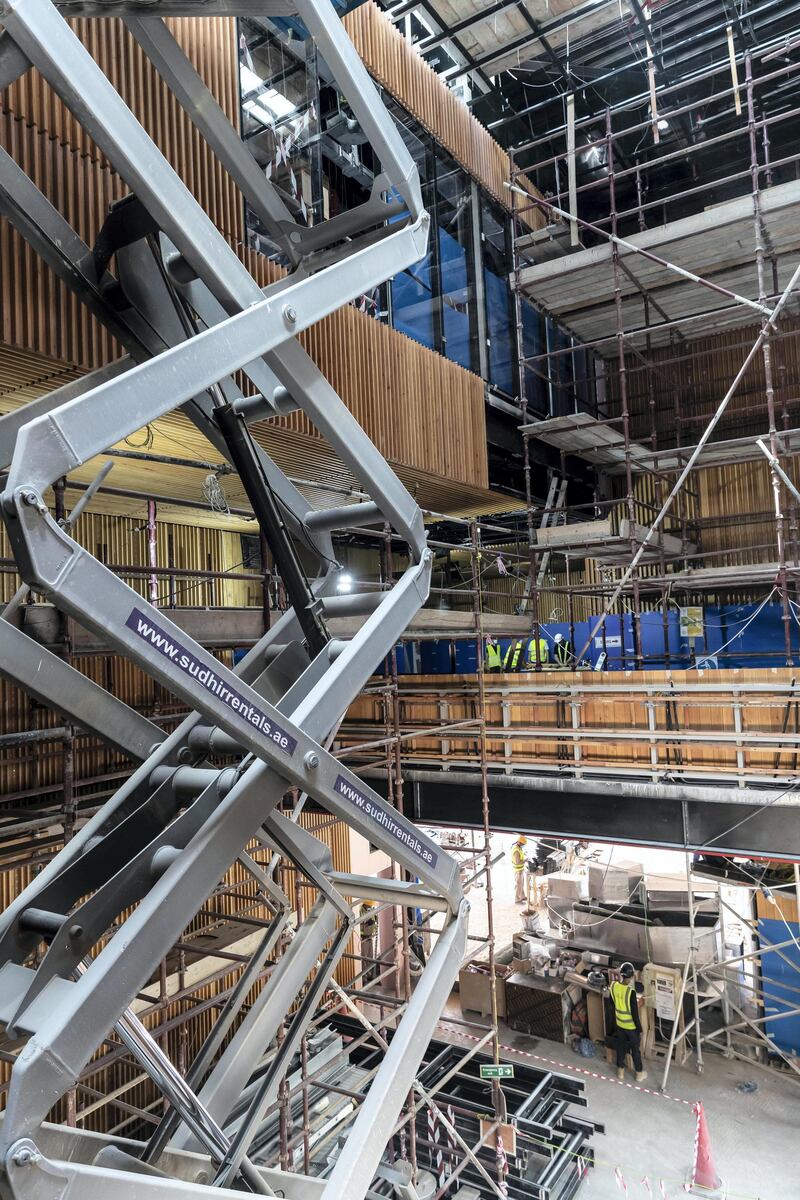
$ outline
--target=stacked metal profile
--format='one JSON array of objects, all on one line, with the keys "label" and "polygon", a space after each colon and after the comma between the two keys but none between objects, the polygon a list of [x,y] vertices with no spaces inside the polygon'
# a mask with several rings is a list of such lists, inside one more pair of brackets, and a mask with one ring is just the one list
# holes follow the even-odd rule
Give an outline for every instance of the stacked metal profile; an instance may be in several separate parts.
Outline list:
[{"label": "stacked metal profile", "polygon": [[[576,1077],[516,1063],[513,1078],[500,1081],[508,1125],[516,1129],[513,1143],[507,1131],[503,1152],[508,1166],[504,1181],[509,1200],[568,1200],[577,1193],[589,1168],[594,1166],[593,1135],[604,1132],[603,1126],[573,1111],[586,1105],[583,1084]],[[480,1143],[482,1121],[488,1123],[488,1113],[493,1110],[492,1083],[480,1079],[480,1066],[494,1061],[486,1054],[476,1054],[465,1064],[461,1048],[435,1039],[427,1047],[418,1080],[469,1146]],[[417,1151],[419,1162],[436,1177],[438,1188],[454,1174],[450,1188],[457,1193],[458,1186],[476,1187],[481,1195],[485,1185],[475,1164],[463,1152],[451,1134],[434,1120],[432,1129],[427,1110],[420,1110],[417,1119]],[[350,1056],[350,1064],[359,1067],[366,1076],[379,1065],[379,1051],[361,1040]],[[479,1149],[477,1157],[489,1173],[496,1171],[497,1153],[493,1140]],[[346,1040],[358,1037],[359,1025],[346,1018],[337,1018],[332,1025]]]},{"label": "stacked metal profile", "polygon": [[[124,348],[127,357],[0,419],[0,468],[9,469],[0,507],[25,588],[41,594],[187,703],[192,713],[169,737],[2,619],[0,654],[19,684],[141,763],[137,772],[6,910],[0,921],[0,1021],[23,1044],[13,1069],[0,1141],[2,1194],[15,1198],[232,1196],[241,1190],[300,1199],[359,1200],[370,1186],[465,950],[467,910],[454,861],[327,751],[328,740],[344,712],[428,595],[431,563],[420,510],[298,342],[299,332],[424,256],[429,231],[415,166],[327,0],[133,3],[11,0],[0,4],[0,89],[36,67],[131,190],[109,214],[94,247],[88,247],[9,155],[0,151],[0,210]],[[239,473],[293,606],[231,671],[71,539],[69,521],[55,522],[43,498],[52,484],[123,437],[179,407]],[[246,149],[161,18],[235,13],[298,15],[312,34],[382,166],[367,203],[314,227],[299,225]],[[356,923],[353,901],[400,900],[444,913],[443,930],[326,1181],[258,1167],[250,1153]],[[120,15],[291,266],[290,273],[263,291],[166,161],[64,19],[63,15]],[[253,878],[273,919],[185,1079],[129,1007],[228,867],[238,860]],[[146,1146],[41,1125],[112,1030],[170,1104]],[[279,417],[299,407],[372,497],[347,508],[315,511],[253,440],[247,422]],[[277,809],[291,788],[307,795],[382,848],[418,884],[335,875],[327,847]],[[339,596],[331,530],[341,526],[388,525],[409,544],[409,567],[388,593]],[[289,898],[246,849],[254,837],[291,863],[318,896],[305,919],[291,931]],[[244,1002],[282,935],[292,941],[240,1023]],[[331,640],[327,620],[338,613],[362,615],[365,623],[347,644]],[[281,1028],[285,1031],[265,1070],[246,1091],[251,1072]],[[308,579],[297,545],[318,564],[316,577]],[[236,756],[238,767],[218,769],[219,755]]]}]

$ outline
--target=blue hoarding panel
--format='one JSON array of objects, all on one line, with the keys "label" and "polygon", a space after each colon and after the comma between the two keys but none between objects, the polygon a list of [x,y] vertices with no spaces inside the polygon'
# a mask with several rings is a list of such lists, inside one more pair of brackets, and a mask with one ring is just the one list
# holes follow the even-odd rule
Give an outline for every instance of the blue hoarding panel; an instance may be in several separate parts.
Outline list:
[{"label": "blue hoarding panel", "polygon": [[[688,656],[688,644],[681,644],[679,612],[675,609],[667,609],[666,630],[663,611],[642,612],[640,616],[640,632],[641,648],[647,669],[663,669],[667,667],[667,650],[669,654],[669,666],[687,666],[689,661],[679,662],[679,655]],[[635,662],[630,663],[631,668],[635,668]]]},{"label": "blue hoarding panel", "polygon": [[[786,1053],[793,1055],[800,1053],[800,1015],[782,1016],[798,1005],[797,987],[800,980],[800,949],[797,942],[800,926],[794,922],[760,918],[757,923],[759,940],[762,948],[768,945],[781,945],[781,950],[763,953],[761,957],[763,990],[765,994],[764,1007],[764,1016],[774,1018],[765,1022],[765,1031],[778,1047]],[[795,945],[783,945],[791,937],[795,937]]]},{"label": "blue hoarding panel", "polygon": [[[732,668],[783,666],[786,660],[785,635],[782,608],[778,603],[765,605],[752,604],[707,606],[704,616],[706,652],[708,656],[718,655],[719,667]],[[798,625],[793,619],[790,631],[793,654],[798,654]]]},{"label": "blue hoarding panel", "polygon": [[477,648],[475,639],[459,639],[454,643],[455,655],[455,673],[460,674],[466,674],[475,673],[477,669]]},{"label": "blue hoarding panel", "polygon": [[448,674],[452,672],[451,641],[444,639],[420,642],[420,655],[421,673],[426,674]]},{"label": "blue hoarding panel", "polygon": [[[623,618],[617,615],[609,615],[606,619],[604,629],[599,631],[592,640],[588,653],[589,662],[594,667],[603,653],[607,655],[604,670],[624,670],[628,664],[626,660],[630,658],[630,666],[633,661],[633,632],[632,619],[628,613]],[[599,618],[599,614],[589,618],[589,628],[593,628]]]}]

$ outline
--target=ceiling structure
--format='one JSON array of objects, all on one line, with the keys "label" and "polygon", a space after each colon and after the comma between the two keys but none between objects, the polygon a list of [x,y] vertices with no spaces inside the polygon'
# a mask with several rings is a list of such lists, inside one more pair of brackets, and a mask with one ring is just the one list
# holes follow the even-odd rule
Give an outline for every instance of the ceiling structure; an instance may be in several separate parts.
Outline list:
[{"label": "ceiling structure", "polygon": [[[747,167],[748,141],[734,136],[743,124],[731,98],[730,47],[736,59],[741,101],[744,106],[745,56],[751,54],[756,91],[756,115],[787,116],[770,130],[770,158],[777,163],[798,147],[798,122],[788,119],[798,100],[795,76],[775,74],[784,61],[798,61],[800,2],[792,0],[380,0],[385,9],[433,68],[459,92],[475,114],[504,146],[518,153],[518,161],[543,192],[562,194],[566,187],[565,161],[553,166],[552,155],[565,155],[566,97],[571,96],[575,103],[578,187],[588,188],[580,199],[580,216],[589,220],[609,212],[608,163],[603,143],[607,110],[615,136],[614,157],[617,172],[638,165],[644,173],[636,180],[632,172],[617,184],[617,210],[630,212],[627,228],[636,229],[637,185],[643,189],[650,225],[744,193],[750,182],[741,176],[731,184],[730,176]],[[709,188],[709,198],[671,201],[665,213],[657,207],[661,200],[699,185]],[[657,145],[647,131],[651,85],[659,95]],[[656,165],[668,154],[673,155],[665,172]],[[713,140],[725,133],[731,138],[724,146]]]},{"label": "ceiling structure", "polygon": [[[240,480],[186,416],[176,412],[158,420],[71,472],[68,483],[68,508],[77,500],[76,490],[90,484],[109,457],[114,467],[90,505],[93,512],[142,518],[148,498],[157,500],[159,516],[174,522],[253,533],[258,531]],[[256,438],[280,468],[316,508],[328,508],[363,499],[359,482],[323,439],[262,421],[252,427]],[[433,520],[439,514],[468,517],[524,508],[522,502],[501,494],[392,462],[398,476]],[[24,404],[81,376],[72,365],[0,344],[0,415]],[[217,481],[228,511],[214,510],[204,488],[210,475]]]}]

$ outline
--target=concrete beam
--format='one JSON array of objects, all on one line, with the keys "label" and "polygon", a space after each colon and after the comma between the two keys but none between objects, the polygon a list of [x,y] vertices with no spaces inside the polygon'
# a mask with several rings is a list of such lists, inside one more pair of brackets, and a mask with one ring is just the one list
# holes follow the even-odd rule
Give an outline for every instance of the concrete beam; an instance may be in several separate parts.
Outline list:
[{"label": "concrete beam", "polygon": [[[263,610],[255,608],[229,608],[221,609],[175,608],[167,610],[170,620],[202,645],[215,648],[249,647],[263,635]],[[425,609],[419,612],[406,631],[405,639],[469,638],[474,636],[475,620],[472,610]],[[56,610],[48,605],[32,605],[21,610],[26,633],[41,644],[47,646],[56,645],[58,627]],[[531,618],[496,614],[485,614],[483,620],[484,634],[499,637],[525,637],[531,634]],[[73,652],[82,654],[103,653],[110,648],[94,634],[86,630],[73,619],[68,618],[68,634]],[[332,635],[339,639],[348,639],[355,635],[367,618],[362,615],[350,617],[331,617],[328,623]],[[276,622],[282,614],[274,612],[271,619]]]},{"label": "concrete beam", "polygon": [[[651,783],[621,780],[608,781],[513,775],[491,775],[489,789],[492,828],[496,830],[685,850],[768,857],[800,862],[800,797],[780,787],[765,790],[690,786],[682,783]],[[404,769],[405,810],[420,824],[481,828],[482,821],[480,780],[474,772],[437,770]],[[377,768],[361,772],[381,790],[385,785]]]}]

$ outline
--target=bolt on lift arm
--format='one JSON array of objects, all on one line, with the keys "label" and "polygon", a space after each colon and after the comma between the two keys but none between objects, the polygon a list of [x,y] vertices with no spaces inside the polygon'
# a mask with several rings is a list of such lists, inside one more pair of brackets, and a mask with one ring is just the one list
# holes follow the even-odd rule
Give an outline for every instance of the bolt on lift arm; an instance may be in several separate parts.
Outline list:
[{"label": "bolt on lift arm", "polygon": [[[93,253],[6,154],[0,183],[0,209],[127,350],[131,360],[42,401],[3,426],[11,467],[0,507],[22,578],[184,700],[191,713],[0,917],[0,1021],[26,1042],[14,1066],[0,1141],[5,1169],[0,1184],[16,1200],[47,1200],[68,1190],[75,1200],[103,1195],[181,1197],[188,1184],[160,1166],[179,1168],[191,1138],[208,1159],[210,1184],[191,1184],[191,1197],[232,1195],[231,1185],[268,1193],[271,1185],[250,1154],[286,1069],[349,939],[360,878],[336,872],[320,841],[279,816],[281,798],[293,785],[379,847],[427,890],[446,922],[342,1152],[326,1182],[282,1175],[280,1189],[289,1199],[358,1200],[365,1196],[465,950],[467,914],[455,861],[333,756],[322,743],[428,596],[431,563],[420,509],[296,339],[299,332],[424,255],[429,224],[414,163],[327,0],[225,0],[149,3],[0,0],[0,83],[36,66],[104,153],[140,206],[135,222],[111,216]],[[184,411],[237,469],[290,590],[293,606],[232,671],[113,575],[52,519],[42,498],[51,483],[143,425],[178,407]],[[239,140],[160,18],[251,11],[297,13],[310,31],[381,162],[381,190],[401,198],[385,204],[377,190],[362,208],[307,231],[289,219],[272,185],[250,166]],[[283,855],[319,895],[225,1052],[218,1056],[238,1007],[227,1007],[186,1081],[179,1081],[126,1015],[135,996],[229,868],[255,836]],[[70,15],[122,15],[167,84],[249,203],[260,212],[294,270],[263,291],[165,160],[58,12]],[[43,1158],[36,1144],[46,1112],[73,1085],[107,1031],[123,1022],[131,1052],[173,1104],[172,1115],[140,1157],[158,1168],[155,1174],[123,1150],[86,1162]],[[317,513],[255,442],[246,425],[249,412],[284,412],[289,405],[304,411],[372,498],[359,506]],[[353,521],[387,523],[409,543],[410,565],[390,590],[377,597],[330,597],[336,571],[330,532]],[[265,1077],[248,1089],[248,1107],[230,1127],[231,1108],[290,1009],[295,1015]],[[367,617],[349,644],[329,640],[324,615],[334,600]],[[255,960],[262,963],[287,919],[281,902]],[[262,408],[244,401],[234,381],[241,370],[262,396]],[[299,539],[319,565],[316,579],[306,579],[294,542]],[[240,762],[221,771],[213,762],[220,745]],[[36,969],[25,962],[44,947]]]}]

